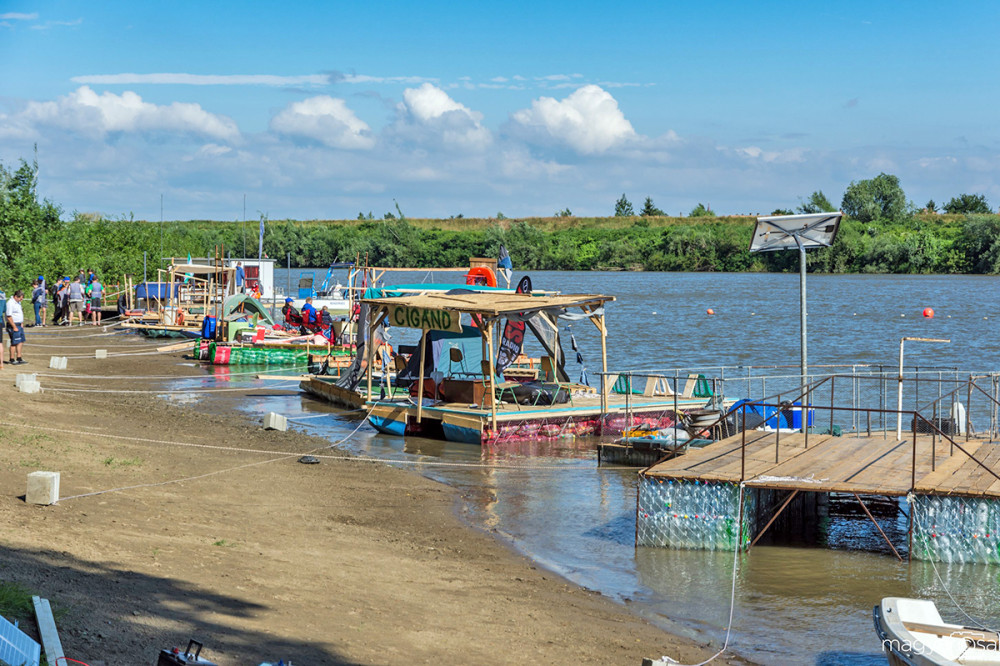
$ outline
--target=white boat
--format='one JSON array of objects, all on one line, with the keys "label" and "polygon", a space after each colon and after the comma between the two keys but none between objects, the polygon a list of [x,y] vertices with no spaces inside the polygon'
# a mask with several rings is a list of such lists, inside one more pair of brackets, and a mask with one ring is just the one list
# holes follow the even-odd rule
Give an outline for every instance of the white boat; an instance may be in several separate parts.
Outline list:
[{"label": "white boat", "polygon": [[[301,311],[307,297],[312,298],[312,304],[318,312],[325,306],[332,316],[343,316],[349,314],[351,303],[347,295],[354,278],[354,263],[331,263],[323,282],[319,288],[314,288],[315,274],[311,272],[301,272],[298,285],[297,298],[293,298],[293,306]],[[343,285],[336,281],[334,272],[339,269],[348,269],[348,287]]]},{"label": "white boat", "polygon": [[952,624],[943,621],[934,602],[925,600],[893,597],[886,597],[872,610],[875,629],[890,666],[1000,666],[1000,635],[995,631]]}]

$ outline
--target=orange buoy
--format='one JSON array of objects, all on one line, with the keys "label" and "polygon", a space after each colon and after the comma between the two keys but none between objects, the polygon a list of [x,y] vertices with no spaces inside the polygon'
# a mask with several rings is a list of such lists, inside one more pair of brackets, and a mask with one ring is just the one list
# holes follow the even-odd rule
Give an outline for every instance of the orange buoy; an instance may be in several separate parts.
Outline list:
[{"label": "orange buoy", "polygon": [[923,309],[923,317],[928,318],[933,318],[934,316],[934,311],[932,308],[928,307]]},{"label": "orange buoy", "polygon": [[713,309],[710,308],[705,312],[709,315],[714,315],[715,313]]}]

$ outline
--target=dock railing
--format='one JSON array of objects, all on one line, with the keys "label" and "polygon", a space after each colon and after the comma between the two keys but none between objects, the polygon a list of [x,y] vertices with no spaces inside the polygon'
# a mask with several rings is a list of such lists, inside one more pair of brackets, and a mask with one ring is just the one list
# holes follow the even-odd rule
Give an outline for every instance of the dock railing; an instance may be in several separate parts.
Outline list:
[{"label": "dock railing", "polygon": [[[906,384],[937,384],[939,395],[928,403],[912,409],[897,410],[880,407],[841,406],[834,403],[836,382],[873,380],[881,382],[882,377],[859,377],[855,375],[831,375],[804,386],[758,400],[742,402],[727,412],[727,420],[736,422],[741,433],[741,481],[746,481],[746,432],[764,428],[774,430],[775,465],[780,462],[780,443],[782,434],[802,432],[804,448],[809,449],[809,433],[837,435],[840,425],[858,421],[859,414],[864,414],[865,429],[855,433],[873,437],[872,414],[882,423],[882,437],[887,439],[898,435],[884,426],[895,416],[897,433],[909,421],[910,428],[906,430],[912,442],[911,471],[911,490],[916,487],[918,434],[930,435],[930,453],[931,471],[935,471],[938,458],[938,440],[949,447],[949,457],[957,449],[998,481],[1000,476],[963,446],[958,440],[970,441],[976,432],[972,415],[972,397],[977,397],[983,405],[977,413],[989,415],[989,426],[980,436],[994,443],[1000,435],[996,418],[1000,405],[996,395],[997,374],[985,375],[971,375],[967,380],[945,379],[895,378],[900,387]],[[950,405],[949,414],[964,413],[964,422],[938,417],[940,405]],[[788,428],[788,414],[794,410],[801,411],[800,428]],[[814,417],[824,412],[829,412],[829,427],[821,429]],[[989,380],[992,393],[983,389],[977,382]],[[961,396],[967,400],[961,411],[954,408]],[[817,399],[823,393],[830,395],[829,403]],[[752,414],[752,423],[748,426],[748,413]],[[949,385],[951,390],[945,392],[943,384]],[[930,409],[931,417],[924,416]]]}]

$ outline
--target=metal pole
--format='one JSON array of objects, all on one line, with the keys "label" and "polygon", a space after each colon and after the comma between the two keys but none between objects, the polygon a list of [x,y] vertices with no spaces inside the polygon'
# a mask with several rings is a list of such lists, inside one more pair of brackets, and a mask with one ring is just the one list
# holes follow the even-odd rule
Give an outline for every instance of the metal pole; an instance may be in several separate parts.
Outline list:
[{"label": "metal pole", "polygon": [[148,253],[144,251],[144,283],[147,282],[147,255]]},{"label": "metal pole", "polygon": [[163,251],[163,195],[161,192],[161,205],[160,228],[160,261],[158,262],[158,266],[162,267]]},{"label": "metal pole", "polygon": [[286,259],[287,264],[286,277],[286,298],[291,296],[291,290],[290,286],[291,282],[290,273],[290,252],[288,252]]},{"label": "metal pole", "polygon": [[246,213],[246,193],[243,196],[243,216],[242,225],[243,247],[243,258],[246,258],[246,235],[245,231]]},{"label": "metal pole", "polygon": [[798,236],[796,234],[795,239],[799,249],[800,261],[800,349],[801,383],[804,386],[807,382],[808,371],[807,360],[807,315],[806,282],[807,263],[806,250]]}]

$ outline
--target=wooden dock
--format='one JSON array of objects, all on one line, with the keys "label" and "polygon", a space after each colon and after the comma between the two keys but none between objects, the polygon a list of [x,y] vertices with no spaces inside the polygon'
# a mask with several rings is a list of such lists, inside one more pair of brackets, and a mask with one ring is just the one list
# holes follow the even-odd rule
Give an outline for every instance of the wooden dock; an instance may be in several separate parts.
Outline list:
[{"label": "wooden dock", "polygon": [[838,492],[870,495],[903,496],[911,492],[924,495],[1000,498],[1000,443],[983,439],[956,439],[954,444],[945,438],[906,433],[902,441],[896,441],[894,434],[870,436],[855,434],[840,436],[809,434],[807,443],[804,434],[750,431],[744,436],[739,434],[690,451],[686,455],[661,462],[643,471],[642,476],[685,481],[745,483],[747,487],[821,493]]}]

